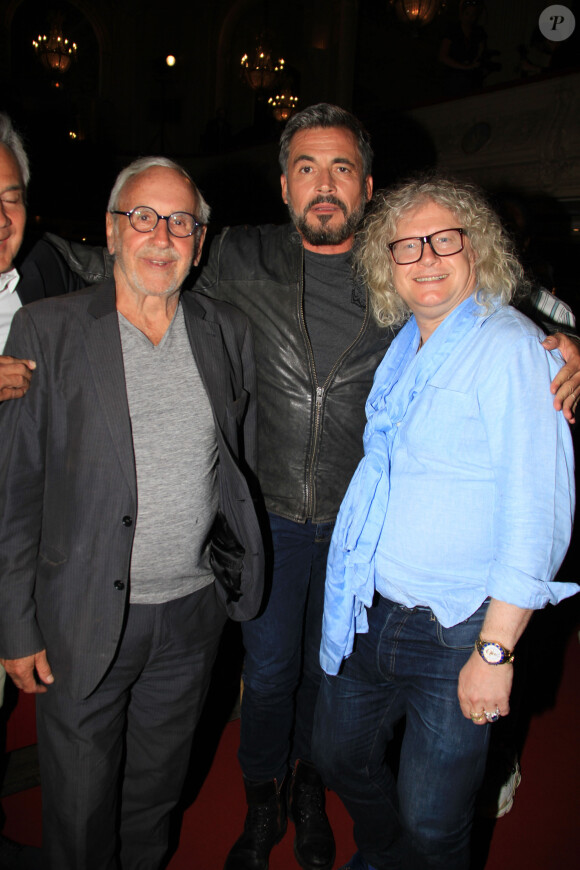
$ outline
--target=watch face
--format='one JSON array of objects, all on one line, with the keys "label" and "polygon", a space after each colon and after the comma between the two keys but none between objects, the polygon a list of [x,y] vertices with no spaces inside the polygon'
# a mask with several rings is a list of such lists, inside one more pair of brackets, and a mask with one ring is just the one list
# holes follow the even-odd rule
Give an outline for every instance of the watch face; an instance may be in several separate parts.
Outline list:
[{"label": "watch face", "polygon": [[497,645],[493,643],[487,643],[483,645],[482,650],[483,656],[488,663],[493,664],[497,664],[501,663],[504,657],[504,654],[501,648]]}]

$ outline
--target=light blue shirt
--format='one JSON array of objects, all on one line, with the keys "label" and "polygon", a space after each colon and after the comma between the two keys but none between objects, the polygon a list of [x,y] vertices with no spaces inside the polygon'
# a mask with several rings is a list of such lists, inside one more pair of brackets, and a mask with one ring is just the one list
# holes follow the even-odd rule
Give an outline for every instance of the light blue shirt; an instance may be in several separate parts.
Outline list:
[{"label": "light blue shirt", "polygon": [[472,615],[489,596],[520,607],[538,609],[578,592],[577,584],[552,582],[569,545],[574,507],[574,461],[570,431],[563,414],[555,412],[549,384],[561,365],[561,358],[546,352],[540,343],[544,335],[527,318],[509,306],[485,316],[471,297],[452,312],[417,353],[419,334],[414,317],[398,335],[379,367],[367,405],[365,456],[355,474],[340,511],[330,550],[320,664],[329,673],[337,673],[343,657],[352,651],[355,631],[367,631],[366,611],[376,589],[382,596],[409,607],[428,606],[446,628]]}]

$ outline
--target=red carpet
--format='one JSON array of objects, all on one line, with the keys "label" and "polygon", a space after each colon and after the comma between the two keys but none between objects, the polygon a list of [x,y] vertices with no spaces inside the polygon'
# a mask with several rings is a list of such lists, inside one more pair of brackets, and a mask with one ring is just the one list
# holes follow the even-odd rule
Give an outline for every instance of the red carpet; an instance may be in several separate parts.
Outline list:
[{"label": "red carpet", "polygon": [[[487,862],[485,838],[478,850],[480,867],[490,870],[562,870],[578,866],[580,851],[580,788],[580,758],[578,690],[578,675],[580,671],[580,646],[578,638],[578,604],[571,602],[546,615],[535,628],[529,671],[533,675],[531,692],[534,709],[521,762],[523,777],[512,811],[494,825]],[[185,811],[178,848],[169,864],[169,870],[221,870],[229,848],[240,832],[243,822],[243,789],[236,756],[240,722],[226,724],[208,774],[194,803]],[[40,789],[32,789],[4,799],[3,805],[7,818],[4,834],[36,846],[40,841]],[[328,800],[329,814],[337,840],[337,868],[354,852],[350,820],[336,796],[330,793]],[[292,851],[292,824],[288,834],[272,853],[270,870],[297,870]],[[211,763],[211,750],[204,758],[199,749],[196,761],[203,766]]]}]

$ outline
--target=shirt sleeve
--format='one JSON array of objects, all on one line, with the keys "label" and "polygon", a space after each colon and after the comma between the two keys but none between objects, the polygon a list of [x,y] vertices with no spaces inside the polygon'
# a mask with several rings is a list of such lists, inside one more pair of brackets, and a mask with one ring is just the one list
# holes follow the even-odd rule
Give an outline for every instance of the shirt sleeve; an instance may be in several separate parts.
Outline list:
[{"label": "shirt sleeve", "polygon": [[536,336],[523,333],[520,338],[499,349],[492,369],[483,375],[478,390],[481,416],[486,430],[495,483],[495,507],[492,531],[494,556],[490,565],[486,587],[489,596],[523,608],[539,609],[550,603],[554,604],[578,591],[576,584],[553,582],[569,544],[574,510],[574,464],[572,442],[568,424],[562,413],[555,411],[549,385],[562,363],[561,358],[544,350]]}]

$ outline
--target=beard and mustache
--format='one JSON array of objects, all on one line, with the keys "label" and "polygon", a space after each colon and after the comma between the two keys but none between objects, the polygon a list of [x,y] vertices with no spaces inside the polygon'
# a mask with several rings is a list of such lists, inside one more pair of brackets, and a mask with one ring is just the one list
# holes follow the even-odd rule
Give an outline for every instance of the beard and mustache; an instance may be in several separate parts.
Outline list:
[{"label": "beard and mustache", "polygon": [[[314,246],[337,245],[343,243],[355,233],[363,219],[366,206],[366,202],[363,196],[359,205],[349,214],[345,203],[333,195],[319,195],[308,203],[300,214],[294,210],[290,201],[288,201],[288,207],[291,219],[296,227],[308,243]],[[312,207],[320,203],[325,203],[338,206],[344,214],[345,221],[339,226],[333,228],[328,226],[334,215],[321,215],[315,216],[320,225],[314,226],[307,221],[308,213]]]}]

